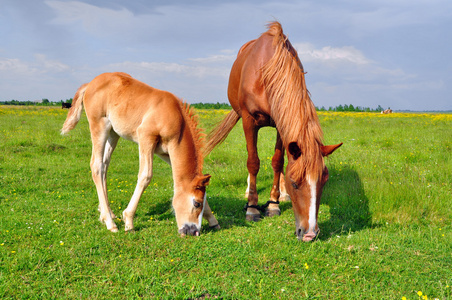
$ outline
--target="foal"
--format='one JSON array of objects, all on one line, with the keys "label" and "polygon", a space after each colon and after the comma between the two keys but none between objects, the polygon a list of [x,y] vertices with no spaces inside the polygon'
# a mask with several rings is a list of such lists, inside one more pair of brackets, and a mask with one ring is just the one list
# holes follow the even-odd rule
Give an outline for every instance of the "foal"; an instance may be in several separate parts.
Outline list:
[{"label": "foal", "polygon": [[175,213],[178,228],[181,235],[200,235],[202,216],[206,219],[211,227],[219,228],[218,222],[212,213],[206,199],[206,188],[211,176],[202,174],[203,158],[200,148],[202,141],[194,115],[190,108],[171,93],[153,88],[124,73],[105,73],[98,76],[89,83],[81,86],[76,93],[61,132],[65,135],[76,126],[80,119],[84,105],[89,124],[93,146],[90,167],[99,198],[100,221],[105,222],[108,230],[115,232],[119,230],[113,220],[115,216],[111,210],[107,195],[107,172],[112,154],[120,137],[133,141],[139,145],[139,169],[137,186],[127,207],[123,212],[126,232],[133,229],[133,220],[141,195],[149,184],[152,177],[153,156],[156,154],[172,166],[174,186],[174,195],[172,203]]}]

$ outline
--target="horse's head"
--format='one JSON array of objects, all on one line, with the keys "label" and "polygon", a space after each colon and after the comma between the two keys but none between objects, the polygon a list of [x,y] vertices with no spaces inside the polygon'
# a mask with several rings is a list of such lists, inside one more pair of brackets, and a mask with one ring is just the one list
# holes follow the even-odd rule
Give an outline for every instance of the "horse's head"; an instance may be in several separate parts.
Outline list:
[{"label": "horse's head", "polygon": [[211,176],[207,174],[205,175],[197,175],[186,187],[175,187],[175,192],[173,200],[173,206],[179,231],[182,236],[189,235],[200,236],[202,218],[206,201],[206,187],[208,184]]},{"label": "horse's head", "polygon": [[317,223],[317,219],[321,196],[323,188],[329,177],[327,168],[323,162],[323,157],[327,156],[335,151],[342,143],[336,145],[324,146],[320,146],[321,158],[319,163],[323,169],[320,176],[312,176],[307,172],[303,172],[304,176],[296,176],[297,160],[301,159],[302,154],[300,149],[296,143],[290,143],[287,149],[289,159],[286,174],[286,189],[291,198],[296,222],[296,234],[299,240],[307,241],[311,241],[316,237],[319,232],[319,228]]}]

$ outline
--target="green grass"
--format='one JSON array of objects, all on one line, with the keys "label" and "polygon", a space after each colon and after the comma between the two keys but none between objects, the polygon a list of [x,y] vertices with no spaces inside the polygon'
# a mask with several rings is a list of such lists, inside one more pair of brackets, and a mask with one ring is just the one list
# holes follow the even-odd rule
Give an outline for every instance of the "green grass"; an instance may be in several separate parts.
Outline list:
[{"label": "green grass", "polygon": [[[221,231],[211,231],[205,221],[201,237],[179,238],[171,207],[172,187],[171,168],[156,157],[153,180],[141,200],[135,220],[136,232],[125,234],[123,222],[116,220],[121,232],[112,235],[98,220],[97,198],[89,167],[91,145],[86,117],[68,136],[60,136],[59,132],[67,112],[60,109],[24,107],[18,108],[0,106],[0,298],[49,299],[131,299],[135,298],[176,299],[388,299],[423,299],[416,293],[420,291],[430,299],[452,299],[452,184],[452,116],[444,114],[395,114],[386,116],[362,113],[319,113],[326,144],[344,142],[343,146],[326,160],[331,175],[323,193],[319,216],[320,236],[314,243],[299,243],[294,234],[294,218],[290,203],[281,203],[282,215],[255,223],[245,222],[246,156],[245,143],[240,122],[226,140],[206,158],[204,171],[213,175],[208,191],[209,202],[222,227]],[[108,179],[110,200],[114,212],[119,215],[127,204],[135,186],[138,167],[138,150],[135,144],[121,140],[113,156]],[[259,134],[261,169],[258,178],[260,202],[265,203],[269,197],[272,175],[270,162],[276,131],[266,127]],[[199,110],[201,126],[209,129],[226,114],[221,110]]]}]

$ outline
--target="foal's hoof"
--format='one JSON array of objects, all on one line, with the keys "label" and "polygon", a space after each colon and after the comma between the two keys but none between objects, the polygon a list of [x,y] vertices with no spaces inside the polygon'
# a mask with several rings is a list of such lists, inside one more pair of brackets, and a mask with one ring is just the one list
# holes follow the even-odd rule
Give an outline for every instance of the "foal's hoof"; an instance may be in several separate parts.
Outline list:
[{"label": "foal's hoof", "polygon": [[257,222],[261,221],[261,215],[259,214],[246,214],[246,220],[249,221]]},{"label": "foal's hoof", "polygon": [[281,215],[281,211],[278,209],[270,209],[266,210],[265,216],[270,217],[279,216]]}]

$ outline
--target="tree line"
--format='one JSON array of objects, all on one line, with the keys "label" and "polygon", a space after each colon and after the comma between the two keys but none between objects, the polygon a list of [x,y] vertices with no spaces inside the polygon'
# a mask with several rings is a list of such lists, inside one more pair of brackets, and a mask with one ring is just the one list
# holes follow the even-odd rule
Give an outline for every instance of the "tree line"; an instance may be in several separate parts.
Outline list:
[{"label": "tree line", "polygon": [[[327,109],[323,106],[319,108],[319,107],[316,106],[316,110],[319,111],[324,111],[347,112],[380,112],[384,110],[384,108],[379,105],[374,109],[368,107],[356,106],[355,106],[351,104],[346,104],[344,105],[339,105],[335,107],[331,107],[331,106]],[[191,104],[191,106],[200,109],[231,109],[230,105],[226,103],[222,103],[216,102],[218,103],[197,103]]]},{"label": "tree line", "polygon": [[344,105],[339,105],[335,107],[331,107],[331,106],[327,109],[323,106],[320,108],[316,107],[317,112],[318,111],[327,111],[346,112],[379,112],[384,111],[384,108],[379,105],[374,109],[368,107],[354,106],[351,104],[348,105],[346,104]]},{"label": "tree line", "polygon": [[[316,107],[316,111],[324,111],[347,112],[380,112],[385,109],[379,105],[374,109],[368,107],[356,106],[349,104],[345,104],[343,105],[339,105],[335,107],[330,106],[327,110],[324,106],[320,107]],[[64,103],[72,103],[72,98],[68,99],[55,102],[49,101],[48,99],[44,99],[37,101],[20,101],[16,100],[4,101],[0,101],[0,105],[10,105],[33,106],[60,106]],[[192,107],[200,109],[225,109],[229,110],[233,108],[227,103],[222,103],[218,102],[214,103],[204,103],[201,102],[197,103],[191,104]]]},{"label": "tree line", "polygon": [[0,105],[8,105],[27,106],[61,106],[62,103],[72,103],[72,98],[64,100],[66,101],[61,100],[57,102],[54,102],[44,98],[44,99],[39,100],[35,101],[20,101],[16,100],[4,101],[0,101]]}]

